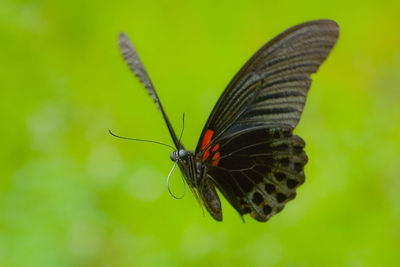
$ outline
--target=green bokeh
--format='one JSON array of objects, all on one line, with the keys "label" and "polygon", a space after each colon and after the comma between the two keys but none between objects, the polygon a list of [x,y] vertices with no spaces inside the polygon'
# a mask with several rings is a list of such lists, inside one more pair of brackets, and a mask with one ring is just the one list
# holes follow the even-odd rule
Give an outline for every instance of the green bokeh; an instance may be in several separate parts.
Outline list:
[{"label": "green bokeh", "polygon": [[[32,1],[0,0],[0,51],[1,120],[0,187],[0,267],[26,266],[303,266],[396,266],[400,261],[400,5],[398,1],[255,1]],[[298,23],[317,18],[335,19],[342,28],[339,42],[314,79],[303,117],[296,132],[306,140],[309,162],[306,168],[307,182],[299,188],[296,200],[290,202],[284,211],[266,223],[256,222],[247,216],[245,225],[230,205],[223,199],[224,223],[215,222],[208,214],[204,215],[190,193],[181,202],[170,197],[165,186],[165,179],[172,165],[168,149],[156,145],[118,140],[107,135],[108,128],[122,135],[172,143],[160,114],[142,87],[129,71],[119,55],[116,39],[121,29],[130,35],[147,67],[173,125],[180,131],[182,111],[187,117],[183,141],[188,148],[194,148],[206,119],[222,90],[245,61],[264,43],[285,29]],[[171,183],[178,193],[182,188],[177,171]]]}]

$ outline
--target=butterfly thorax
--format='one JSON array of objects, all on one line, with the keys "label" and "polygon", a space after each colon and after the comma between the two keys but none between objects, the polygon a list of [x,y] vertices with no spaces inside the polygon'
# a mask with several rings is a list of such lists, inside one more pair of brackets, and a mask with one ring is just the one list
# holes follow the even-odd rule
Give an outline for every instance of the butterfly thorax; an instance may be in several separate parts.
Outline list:
[{"label": "butterfly thorax", "polygon": [[206,166],[202,162],[201,158],[196,157],[196,154],[192,151],[187,150],[183,149],[179,149],[179,150],[172,152],[170,156],[171,160],[175,162],[177,161],[180,169],[183,174],[186,181],[194,195],[200,205],[204,205],[210,213],[216,220],[221,221],[222,219],[222,212],[220,200],[218,195],[215,189],[215,185],[207,174]]}]

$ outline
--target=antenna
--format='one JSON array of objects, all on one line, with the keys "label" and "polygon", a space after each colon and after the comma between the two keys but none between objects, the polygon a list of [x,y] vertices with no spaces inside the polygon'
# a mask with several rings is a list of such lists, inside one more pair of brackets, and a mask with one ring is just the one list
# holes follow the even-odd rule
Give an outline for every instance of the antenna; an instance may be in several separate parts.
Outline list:
[{"label": "antenna", "polygon": [[141,139],[131,138],[123,137],[115,134],[110,130],[109,129],[109,133],[113,136],[117,138],[128,140],[139,141],[153,143],[166,146],[171,148],[171,149],[175,150],[175,148],[167,144],[161,142],[150,140]]},{"label": "antenna", "polygon": [[185,113],[183,113],[182,122],[182,128],[181,133],[179,138],[179,142],[181,142],[181,139],[183,135],[184,130],[184,126],[185,122],[184,124],[185,120]]}]

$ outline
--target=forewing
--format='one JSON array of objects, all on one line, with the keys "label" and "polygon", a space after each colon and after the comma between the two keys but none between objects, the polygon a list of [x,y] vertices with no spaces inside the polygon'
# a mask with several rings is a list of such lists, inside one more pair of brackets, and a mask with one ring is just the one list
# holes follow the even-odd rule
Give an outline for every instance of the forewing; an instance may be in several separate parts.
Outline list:
[{"label": "forewing", "polygon": [[134,46],[127,35],[123,31],[119,35],[118,41],[121,53],[125,61],[128,65],[131,70],[147,90],[152,99],[158,104],[159,100],[153,85],[136,50]]},{"label": "forewing", "polygon": [[222,139],[238,132],[256,127],[263,128],[294,129],[301,116],[311,82],[310,75],[315,72],[326,58],[336,42],[339,34],[339,28],[335,21],[328,20],[318,20],[301,24],[290,28],[276,37],[266,44],[251,57],[229,84],[219,99],[210,116],[203,130],[196,152],[203,153],[202,145],[204,137],[209,130],[214,133],[210,145],[218,142]]},{"label": "forewing", "polygon": [[166,123],[172,139],[177,149],[183,148],[183,146],[178,139],[174,130],[164,110],[157,94],[149,76],[146,71],[142,62],[134,46],[128,37],[125,33],[121,32],[119,35],[118,41],[121,53],[125,61],[128,65],[131,70],[136,76],[144,86],[151,97],[157,105],[158,108],[161,112]]}]

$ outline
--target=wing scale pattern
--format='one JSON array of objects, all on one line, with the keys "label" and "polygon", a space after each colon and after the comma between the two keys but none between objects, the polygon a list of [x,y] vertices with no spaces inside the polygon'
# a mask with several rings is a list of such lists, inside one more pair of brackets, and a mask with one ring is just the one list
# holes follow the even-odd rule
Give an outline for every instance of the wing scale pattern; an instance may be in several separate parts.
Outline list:
[{"label": "wing scale pattern", "polygon": [[300,137],[292,135],[290,130],[284,131],[271,131],[267,129],[261,129],[256,131],[251,131],[243,133],[222,141],[220,147],[220,151],[221,155],[218,166],[209,167],[208,173],[225,197],[240,214],[250,213],[252,217],[260,221],[265,221],[275,214],[281,211],[286,203],[295,197],[296,193],[296,188],[304,182],[305,178],[303,169],[308,159],[303,149],[305,145],[304,141]]}]

